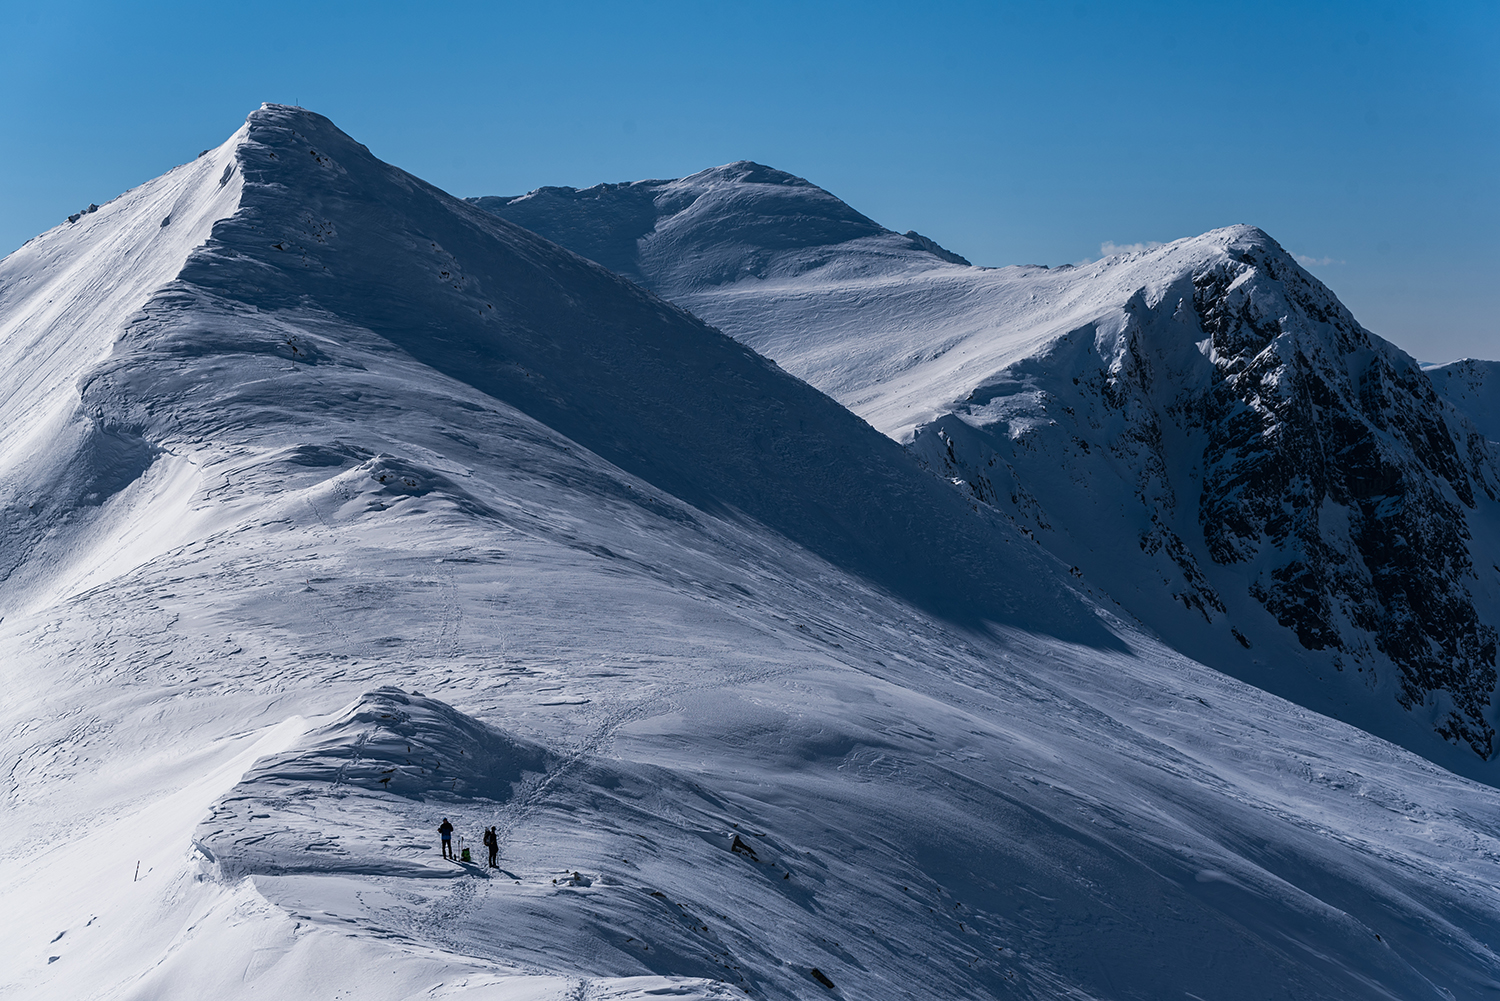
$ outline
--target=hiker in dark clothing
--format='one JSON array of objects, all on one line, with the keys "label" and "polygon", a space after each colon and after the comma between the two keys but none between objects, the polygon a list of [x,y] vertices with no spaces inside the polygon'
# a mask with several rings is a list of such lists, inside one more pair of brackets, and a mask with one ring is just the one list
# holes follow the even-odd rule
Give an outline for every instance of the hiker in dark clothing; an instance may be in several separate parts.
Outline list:
[{"label": "hiker in dark clothing", "polygon": [[497,868],[498,838],[496,832],[495,827],[491,826],[485,830],[484,837],[484,843],[488,849],[489,853],[489,866],[492,868]]},{"label": "hiker in dark clothing", "polygon": [[442,847],[442,856],[450,860],[454,858],[451,839],[454,828],[447,818],[444,819],[438,830],[441,837]]}]

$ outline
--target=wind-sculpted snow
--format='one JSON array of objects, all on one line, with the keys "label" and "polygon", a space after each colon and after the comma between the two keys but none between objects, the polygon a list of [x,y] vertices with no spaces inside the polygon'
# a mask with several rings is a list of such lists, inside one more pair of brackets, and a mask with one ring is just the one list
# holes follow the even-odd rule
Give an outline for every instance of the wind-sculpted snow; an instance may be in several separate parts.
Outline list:
[{"label": "wind-sculpted snow", "polygon": [[223,145],[32,240],[0,262],[0,368],[7,376],[0,400],[0,591],[34,587],[71,558],[61,539],[98,518],[102,503],[138,479],[157,457],[157,450],[132,426],[79,400],[78,383],[109,351],[130,317],[172,280],[220,219],[236,210],[241,186],[235,158],[243,129]]},{"label": "wind-sculpted snow", "polygon": [[[214,239],[182,272],[181,282],[214,297],[284,314],[311,312],[371,332],[426,365],[517,408],[616,465],[704,511],[747,514],[833,562],[969,625],[996,620],[1045,629],[1070,639],[1105,644],[1116,642],[1075,597],[1039,569],[1034,586],[1053,591],[1041,608],[1015,580],[1013,567],[1039,558],[933,479],[914,474],[912,459],[831,400],[730,339],[606,271],[391,168],[317,116],[267,112],[255,122],[240,151],[245,191],[239,213],[215,228]],[[271,348],[315,369],[336,357],[312,335],[278,331]],[[218,333],[186,328],[154,349],[176,359],[222,351]],[[158,394],[143,387],[132,399],[153,400]],[[123,376],[139,382],[135,361]]]},{"label": "wind-sculpted snow", "polygon": [[[437,702],[387,688],[366,695],[292,749],[259,761],[199,827],[199,865],[218,880],[253,873],[257,887],[299,917],[373,929],[389,940],[544,966],[588,954],[603,969],[723,980],[754,995],[811,996],[813,967],[845,989],[878,986],[903,996],[1116,995],[1112,983],[1147,996],[1213,989],[1220,997],[1262,997],[1268,981],[1309,997],[1400,997],[1430,989],[1427,978],[1471,990],[1484,980],[1443,972],[1444,954],[1419,946],[1394,957],[1386,943],[1407,942],[1414,919],[1485,953],[1472,931],[1485,912],[1459,893],[1444,893],[1408,919],[1405,895],[1429,893],[1404,868],[1464,857],[1445,832],[1456,818],[1431,793],[1409,800],[1403,782],[1441,774],[1408,759],[1382,760],[1379,777],[1327,767],[1317,737],[1292,737],[1294,772],[1257,752],[1273,730],[1227,722],[1216,703],[1244,692],[1177,665],[1169,674],[1205,694],[1167,701],[1129,726],[1030,678],[1007,677],[1004,693],[954,705],[933,687],[898,689],[876,676],[814,670],[734,685],[678,688],[667,712],[636,711],[617,729],[610,758],[546,754]],[[479,830],[496,825],[504,845],[498,868],[437,859],[435,827],[445,817],[475,849]],[[1179,747],[1147,735],[1168,716],[1211,717],[1220,737]],[[1222,801],[1211,812],[1184,807],[1206,794]],[[1399,827],[1415,819],[1426,826],[1411,839]],[[470,755],[486,762],[476,782]],[[1349,840],[1329,842],[1330,823]]]},{"label": "wind-sculpted snow", "polygon": [[[718,254],[757,262],[741,274],[693,272],[698,251],[670,261],[671,242],[643,235],[630,274],[833,395],[983,502],[1007,514],[1021,530],[1187,653],[1477,774],[1436,739],[1488,760],[1495,751],[1496,624],[1500,621],[1500,578],[1487,573],[1499,524],[1495,463],[1485,437],[1491,412],[1482,363],[1464,362],[1424,374],[1413,360],[1359,326],[1339,301],[1261,231],[1241,226],[1076,268],[967,269],[927,258],[876,255],[842,233],[784,248],[745,239],[732,223],[716,229],[714,211],[778,218],[779,191],[721,168],[675,182],[538,191],[522,198],[480,204],[588,254],[603,243],[597,225],[628,190],[707,189],[694,229]],[[1428,376],[1448,385],[1446,403]]]},{"label": "wind-sculpted snow", "polygon": [[[317,115],[269,105],[231,146],[236,203],[171,218],[213,231],[124,314],[77,312],[85,328],[12,326],[57,363],[0,372],[0,392],[50,380],[72,411],[121,436],[113,453],[66,436],[4,455],[7,483],[58,472],[77,503],[41,528],[0,589],[1,750],[0,993],[16,998],[302,999],[761,997],[1265,998],[1481,997],[1500,989],[1500,794],[1364,733],[1197,665],[1143,633],[1098,590],[1017,532],[1042,533],[951,488],[829,400],[660,300],[379,162]],[[498,867],[440,859],[435,830],[444,816],[471,850],[487,826],[499,833]],[[64,317],[109,280],[83,267],[52,289]],[[1099,351],[1081,336],[1058,351]]]}]

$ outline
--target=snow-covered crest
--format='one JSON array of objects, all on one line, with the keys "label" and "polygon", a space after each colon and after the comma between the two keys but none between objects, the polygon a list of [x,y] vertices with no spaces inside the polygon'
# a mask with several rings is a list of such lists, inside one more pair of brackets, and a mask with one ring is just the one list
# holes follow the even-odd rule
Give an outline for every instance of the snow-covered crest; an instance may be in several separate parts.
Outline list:
[{"label": "snow-covered crest", "polygon": [[[1235,228],[1175,248],[1188,259],[1150,261],[1159,272],[1133,296],[976,387],[954,411],[968,429],[943,421],[918,434],[914,449],[1016,511],[1060,553],[1113,594],[1142,594],[1130,607],[1170,637],[1193,631],[1172,620],[1195,613],[1227,635],[1217,658],[1202,635],[1177,640],[1196,655],[1215,663],[1250,662],[1241,672],[1315,706],[1323,703],[1311,681],[1267,678],[1269,668],[1294,652],[1255,653],[1256,645],[1277,647],[1277,627],[1291,631],[1317,667],[1363,676],[1352,692],[1393,699],[1446,739],[1492,755],[1496,594],[1474,571],[1472,522],[1493,522],[1497,473],[1478,431],[1441,401],[1415,361],[1360,327],[1340,303],[1259,230]],[[1070,495],[1080,481],[1092,484],[1091,500],[1129,496],[1121,521],[1104,526]],[[1179,609],[1175,616],[1151,608],[1150,586],[1128,580],[1130,567],[1155,564]],[[1379,722],[1380,702],[1336,711],[1394,737],[1398,724]],[[1016,491],[996,489],[986,475],[995,462],[1018,481]],[[1111,467],[1131,470],[1132,480],[1110,489]],[[959,459],[952,442],[970,437],[980,434]],[[1039,501],[1036,509],[1022,512],[1022,492]]]},{"label": "snow-covered crest", "polygon": [[0,368],[7,374],[0,400],[0,591],[39,588],[61,561],[83,576],[85,564],[101,556],[87,544],[71,547],[43,541],[65,521],[76,538],[83,526],[98,519],[102,503],[134,481],[156,459],[156,449],[133,428],[85,405],[80,397],[90,374],[125,331],[131,318],[166,287],[209,237],[215,223],[237,211],[242,185],[236,157],[248,125],[214,150],[102,205],[93,205],[0,261]]}]

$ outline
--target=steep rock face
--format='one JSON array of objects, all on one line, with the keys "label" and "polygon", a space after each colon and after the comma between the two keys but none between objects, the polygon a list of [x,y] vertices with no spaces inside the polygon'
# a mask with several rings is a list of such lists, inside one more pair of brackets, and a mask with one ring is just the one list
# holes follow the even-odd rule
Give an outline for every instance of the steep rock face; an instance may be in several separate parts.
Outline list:
[{"label": "steep rock face", "polygon": [[[1495,751],[1489,703],[1495,686],[1496,631],[1479,607],[1469,522],[1496,493],[1496,474],[1480,432],[1442,402],[1415,361],[1360,327],[1338,300],[1259,230],[1238,227],[1201,238],[1192,266],[1059,339],[1046,350],[1000,371],[948,417],[919,430],[912,448],[983,500],[1009,510],[1042,538],[1067,533],[1069,542],[1055,546],[1097,576],[1116,579],[1111,592],[1130,593],[1117,564],[1143,561],[1160,574],[1174,602],[1245,647],[1266,635],[1264,624],[1234,608],[1231,592],[1247,596],[1309,652],[1324,654],[1337,672],[1350,667],[1379,687],[1388,666],[1395,668],[1391,694],[1407,711],[1425,707],[1438,734],[1487,758]],[[1130,490],[1120,518],[1091,516],[1064,495],[1079,485],[1097,493],[1111,466],[1122,473]],[[1167,632],[1171,618],[1141,606],[1150,594],[1126,603]]]},{"label": "steep rock face", "polygon": [[1411,359],[1372,338],[1325,289],[1317,285],[1269,240],[1230,246],[1229,258],[1193,275],[1195,305],[1214,366],[1214,383],[1201,402],[1201,423],[1208,436],[1199,516],[1210,554],[1221,565],[1248,562],[1265,546],[1284,553],[1283,561],[1253,582],[1250,592],[1310,649],[1336,649],[1360,656],[1363,639],[1344,632],[1365,633],[1401,670],[1398,700],[1409,708],[1442,691],[1455,702],[1437,727],[1444,738],[1464,740],[1485,758],[1493,752],[1494,730],[1483,717],[1495,679],[1495,629],[1480,623],[1466,584],[1473,575],[1465,511],[1474,509],[1478,490],[1494,498],[1493,470],[1473,441],[1474,429],[1449,425],[1430,382]]}]

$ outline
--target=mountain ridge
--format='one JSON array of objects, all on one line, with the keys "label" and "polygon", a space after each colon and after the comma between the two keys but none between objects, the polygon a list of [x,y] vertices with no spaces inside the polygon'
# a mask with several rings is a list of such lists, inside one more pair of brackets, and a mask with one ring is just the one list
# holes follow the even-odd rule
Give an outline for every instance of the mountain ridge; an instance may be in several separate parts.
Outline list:
[{"label": "mountain ridge", "polygon": [[[988,549],[1007,561],[1032,557],[1003,555],[970,509],[925,477],[908,474],[909,459],[827,398],[685,312],[531,235],[379,163],[323,119],[299,133],[293,112],[278,112],[249,132],[241,147],[250,209],[216,226],[213,246],[183,270],[182,281],[232,297],[253,296],[260,307],[309,304],[299,285],[309,275],[314,291],[325,284],[333,298],[321,304],[344,320],[386,338],[422,362],[512,405],[673,496],[712,512],[738,509],[826,557],[847,563],[908,597],[976,624],[1018,613],[1026,602],[993,570],[974,571],[969,553]],[[425,212],[422,232],[384,206],[350,214],[359,197],[342,189],[351,172],[413,192],[409,212]],[[287,173],[300,176],[297,233],[263,232],[255,200],[276,197]],[[1049,627],[1104,643],[1114,642],[1079,611]],[[404,270],[426,269],[429,279],[386,304],[376,292],[403,280]],[[476,275],[459,262],[499,251],[510,256],[507,264]],[[380,247],[382,242],[404,253],[404,258],[349,256],[341,247]],[[315,194],[331,178],[335,185],[322,197],[343,216],[324,219]],[[287,166],[272,160],[282,145],[307,148]],[[562,293],[557,277],[540,275],[538,261],[544,261],[574,287]],[[225,283],[227,255],[232,255],[241,278]],[[634,332],[659,328],[673,333],[649,341]],[[474,323],[491,334],[465,337],[456,332]],[[261,135],[274,136],[278,149],[258,149]],[[1055,608],[1078,607],[1060,590]],[[414,329],[408,316],[415,305],[424,325]],[[586,296],[612,303],[601,312]],[[714,416],[738,407],[735,421]]]},{"label": "mountain ridge", "polygon": [[[1442,398],[1414,360],[1364,330],[1335,297],[1262,230],[1240,225],[1075,267],[979,269],[869,255],[856,240],[798,246],[767,258],[723,229],[721,255],[757,260],[755,272],[697,273],[666,262],[642,275],[647,284],[825,390],[1015,524],[1192,657],[1437,755],[1407,720],[1370,706],[1390,698],[1404,714],[1430,717],[1429,730],[1487,760],[1494,754],[1495,625],[1500,619],[1496,582],[1478,575],[1490,530],[1499,474],[1485,437],[1452,403],[1477,376],[1468,370]],[[1125,507],[1103,522],[1057,478],[1061,467],[1098,502]],[[1286,658],[1307,660],[1309,678],[1296,678],[1275,666]],[[528,217],[566,244],[570,226]],[[1348,666],[1362,683],[1333,682]]]},{"label": "mountain ridge", "polygon": [[[267,106],[229,154],[244,184],[227,219],[213,200],[225,163],[186,169],[56,234],[88,238],[52,259],[59,327],[18,319],[5,345],[32,345],[40,404],[151,451],[122,464],[64,437],[0,451],[0,471],[22,489],[36,470],[118,474],[119,489],[74,494],[24,534],[39,588],[8,574],[2,590],[1,829],[0,991],[21,998],[414,998],[800,998],[848,996],[1199,998],[1477,996],[1500,985],[1497,902],[1500,792],[1198,664],[1162,644],[976,498],[940,480],[836,404],[685,314],[569,252],[446,198],[301,109]],[[82,309],[111,284],[109,271],[77,264],[112,236],[166,277],[126,314]],[[156,195],[175,197],[203,180],[203,243],[167,246]],[[446,816],[469,847],[490,826],[501,836],[498,868],[441,859],[434,833]],[[29,258],[0,264],[0,303],[40,282]],[[743,511],[723,481],[750,475],[759,507]],[[933,586],[902,573],[919,556],[950,576]],[[0,371],[0,389],[24,388],[21,368]],[[852,554],[838,540],[881,532]]]}]

